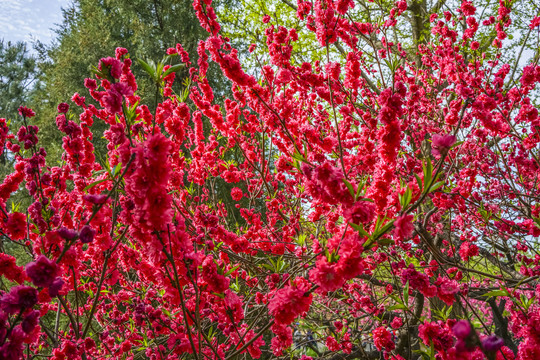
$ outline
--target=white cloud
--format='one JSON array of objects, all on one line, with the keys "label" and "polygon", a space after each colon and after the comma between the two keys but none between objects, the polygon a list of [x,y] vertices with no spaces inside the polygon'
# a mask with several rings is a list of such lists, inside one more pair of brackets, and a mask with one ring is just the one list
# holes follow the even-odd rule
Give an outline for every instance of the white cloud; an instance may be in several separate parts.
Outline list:
[{"label": "white cloud", "polygon": [[55,23],[60,23],[62,19],[61,8],[70,4],[71,0],[0,0],[0,32],[0,38],[9,41],[30,41],[37,39],[48,44],[52,39],[54,35],[52,29]]}]

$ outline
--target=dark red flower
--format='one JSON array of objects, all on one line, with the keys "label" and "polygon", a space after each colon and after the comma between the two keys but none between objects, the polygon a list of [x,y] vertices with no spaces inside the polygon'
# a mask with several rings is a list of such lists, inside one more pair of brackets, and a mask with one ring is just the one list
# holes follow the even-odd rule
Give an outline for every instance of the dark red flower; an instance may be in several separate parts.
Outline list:
[{"label": "dark red flower", "polygon": [[57,230],[58,235],[60,235],[63,239],[68,240],[72,240],[78,238],[79,235],[77,231],[72,229],[64,228],[66,227],[62,227]]},{"label": "dark red flower", "polygon": [[59,277],[55,279],[49,287],[49,294],[51,297],[52,298],[56,297],[62,288],[64,284],[64,280],[61,278]]},{"label": "dark red flower", "polygon": [[3,295],[0,299],[0,308],[5,312],[9,314],[14,314],[19,312],[25,309],[33,307],[38,301],[37,293],[36,289],[30,286],[22,285],[12,287],[9,293]]},{"label": "dark red flower", "polygon": [[495,352],[499,350],[504,344],[504,340],[501,338],[495,335],[491,335],[482,341],[482,347],[485,351],[490,352]]},{"label": "dark red flower", "polygon": [[96,230],[92,229],[90,226],[86,225],[80,230],[79,237],[82,243],[91,243],[93,240],[96,233]]},{"label": "dark red flower", "polygon": [[23,106],[20,106],[18,109],[19,114],[24,117],[30,118],[35,116],[35,112],[31,109],[27,107]]},{"label": "dark red flower", "polygon": [[21,328],[22,328],[24,332],[28,334],[32,332],[37,325],[39,320],[39,311],[33,310],[35,311],[30,312],[24,319],[21,324]]},{"label": "dark red flower", "polygon": [[31,280],[34,285],[42,287],[46,287],[50,286],[58,274],[59,270],[56,263],[43,255],[40,255],[36,261],[27,264],[26,268],[26,272],[28,276]]},{"label": "dark red flower", "polygon": [[67,113],[69,109],[69,105],[66,103],[60,103],[57,108],[58,112],[61,113]]}]

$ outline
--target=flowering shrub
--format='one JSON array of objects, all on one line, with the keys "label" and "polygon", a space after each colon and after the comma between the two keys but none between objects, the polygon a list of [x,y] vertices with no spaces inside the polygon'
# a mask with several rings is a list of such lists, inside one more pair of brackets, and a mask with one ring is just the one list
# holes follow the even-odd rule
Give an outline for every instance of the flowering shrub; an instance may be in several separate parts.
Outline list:
[{"label": "flowering shrub", "polygon": [[[101,59],[94,79],[85,79],[89,95],[74,94],[71,105],[59,104],[56,125],[64,134],[62,166],[50,166],[39,143],[39,129],[32,124],[32,109],[19,108],[24,124],[16,134],[9,132],[6,120],[0,120],[0,141],[16,158],[14,170],[0,185],[0,228],[3,239],[23,248],[34,260],[24,265],[7,253],[0,254],[3,291],[0,296],[0,359],[46,356],[52,359],[165,359],[188,358],[233,359],[241,355],[253,358],[288,355],[308,359],[306,345],[292,346],[294,329],[311,328],[310,354],[338,358],[449,359],[537,359],[540,355],[540,270],[535,239],[540,234],[538,110],[533,104],[535,86],[540,80],[540,66],[533,62],[520,69],[499,61],[510,18],[510,3],[500,1],[497,18],[481,24],[496,31],[490,52],[480,53],[475,5],[465,0],[456,11],[431,15],[431,42],[417,46],[419,61],[387,37],[409,6],[400,0],[381,22],[356,23],[347,16],[355,5],[353,1],[298,1],[298,18],[327,54],[326,60],[297,64],[291,60],[293,46],[299,38],[296,30],[272,25],[273,18],[265,14],[268,61],[253,75],[242,67],[238,52],[223,35],[210,1],[194,0],[194,8],[209,37],[199,43],[197,67],[180,45],[167,50],[168,60],[177,55],[190,70],[190,86],[184,97],[173,92],[176,67],[140,63],[154,80],[162,99],[156,104],[141,104],[128,50],[118,48],[114,57]],[[232,96],[219,105],[205,76],[210,60],[217,63],[232,84]],[[97,162],[92,142],[94,121],[108,123],[106,163]],[[33,203],[26,209],[9,210],[9,198],[17,191],[28,193]],[[373,55],[359,49],[358,39],[370,36],[378,41]],[[223,183],[233,184],[230,203],[222,202]],[[338,39],[347,47],[331,54]],[[388,66],[375,71],[371,59]],[[536,32],[540,23],[535,17],[529,27]],[[90,95],[98,106],[87,103]]]}]

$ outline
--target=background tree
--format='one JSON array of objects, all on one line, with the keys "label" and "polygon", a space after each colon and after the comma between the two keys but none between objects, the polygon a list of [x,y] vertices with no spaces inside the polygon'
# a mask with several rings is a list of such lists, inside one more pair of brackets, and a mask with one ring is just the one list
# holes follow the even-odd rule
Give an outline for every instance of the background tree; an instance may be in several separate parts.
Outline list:
[{"label": "background tree", "polygon": [[0,113],[4,117],[17,121],[18,116],[17,111],[18,107],[29,102],[32,86],[34,84],[36,75],[36,58],[30,54],[24,42],[19,42],[13,43],[9,41],[0,40]]},{"label": "background tree", "polygon": [[[28,105],[31,99],[32,87],[35,83],[37,71],[36,64],[36,60],[29,52],[25,43],[21,42],[12,43],[8,41],[0,40],[0,116],[14,122],[14,130],[19,124],[19,117],[17,111],[18,107],[22,105]],[[9,153],[3,150],[1,157],[2,167],[7,165]],[[6,172],[2,169],[1,175],[5,176]]]},{"label": "background tree", "polygon": [[[174,47],[179,42],[189,53],[194,64],[197,60],[196,46],[199,40],[204,36],[204,32],[195,16],[191,2],[181,0],[156,0],[152,1],[138,0],[75,0],[68,7],[63,9],[63,21],[56,29],[57,35],[51,46],[41,45],[40,77],[43,85],[37,97],[41,102],[34,105],[38,114],[37,122],[51,159],[59,159],[61,148],[61,135],[56,128],[53,120],[56,115],[56,105],[62,102],[67,102],[75,92],[91,100],[82,80],[91,76],[93,68],[100,58],[110,56],[118,46],[128,48],[134,60],[139,59],[157,62],[161,60],[167,48]],[[157,104],[156,93],[156,86],[138,64],[134,66],[134,72],[139,78],[140,95],[143,101],[153,104]],[[228,86],[223,77],[218,75],[216,67],[212,66],[209,72],[210,83],[222,93],[226,92]],[[100,151],[104,152],[102,134],[105,125],[98,121],[95,125],[97,131],[94,141]],[[183,80],[174,85],[176,91],[181,92],[186,87],[183,81],[187,76],[187,66],[178,71],[178,78]]]}]

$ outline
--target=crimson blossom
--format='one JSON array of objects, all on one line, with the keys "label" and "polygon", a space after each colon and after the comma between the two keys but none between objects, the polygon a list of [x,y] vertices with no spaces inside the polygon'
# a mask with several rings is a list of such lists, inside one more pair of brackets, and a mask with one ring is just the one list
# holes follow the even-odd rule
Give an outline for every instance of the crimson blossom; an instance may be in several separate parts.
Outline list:
[{"label": "crimson blossom", "polygon": [[[137,62],[156,83],[157,100],[146,105],[140,97],[128,50],[120,48],[97,64],[94,78],[84,79],[88,94],[74,94],[71,103],[59,103],[56,125],[64,135],[61,165],[48,164],[46,151],[39,144],[39,128],[32,123],[35,111],[21,106],[22,127],[9,130],[7,121],[0,118],[0,143],[15,159],[13,171],[0,182],[0,232],[2,240],[22,249],[32,258],[26,265],[7,252],[0,253],[0,359],[102,359],[236,359],[241,358],[350,359],[531,360],[540,358],[540,257],[537,239],[540,234],[540,120],[537,107],[540,72],[537,55],[525,62],[507,57],[508,36],[523,28],[523,18],[514,23],[513,2],[502,0],[478,10],[473,2],[439,2],[431,8],[414,1],[358,4],[349,0],[283,1],[296,18],[291,26],[276,14],[261,17],[266,41],[244,53],[235,48],[210,1],[193,0],[194,10],[209,38],[199,41],[195,66],[181,44],[172,44],[158,65]],[[219,100],[206,77],[211,61],[219,66],[231,85],[229,96]],[[106,123],[107,160],[99,163],[92,141],[94,122]],[[528,19],[521,47],[538,48],[539,17]],[[189,82],[177,81],[175,60],[189,67]],[[32,200],[26,209],[17,209],[11,197],[22,192]],[[412,22],[411,41],[398,41],[408,20]],[[306,61],[302,49],[312,49],[313,61]]]}]

